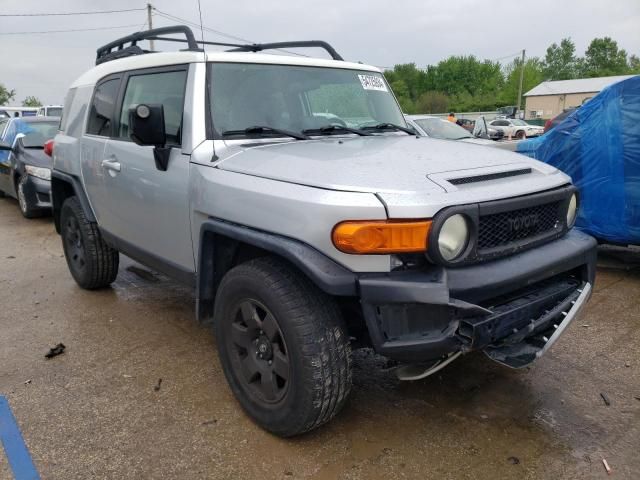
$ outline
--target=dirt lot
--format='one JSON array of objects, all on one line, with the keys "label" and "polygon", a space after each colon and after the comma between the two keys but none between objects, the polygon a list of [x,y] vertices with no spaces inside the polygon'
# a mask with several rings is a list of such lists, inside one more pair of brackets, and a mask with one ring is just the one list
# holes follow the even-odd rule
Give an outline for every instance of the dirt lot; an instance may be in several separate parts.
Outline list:
[{"label": "dirt lot", "polygon": [[[385,367],[385,360],[366,351],[356,352],[353,395],[346,408],[330,425],[294,440],[279,440],[260,430],[243,414],[226,385],[210,333],[195,322],[192,292],[123,258],[118,279],[112,289],[89,293],[78,288],[70,277],[51,219],[23,220],[14,201],[0,199],[0,394],[7,397],[42,479],[133,478],[237,478],[378,479],[401,478],[474,479],[607,478],[601,459],[606,458],[613,470],[612,478],[639,478],[640,461],[640,254],[620,257],[603,256],[594,295],[585,315],[574,323],[549,353],[528,370],[512,371],[492,363],[479,354],[464,357],[435,376],[418,382],[400,383]],[[65,354],[46,361],[43,354],[60,341],[68,347]],[[0,479],[12,478],[6,459],[0,449]],[[601,392],[611,401],[607,407]]]}]

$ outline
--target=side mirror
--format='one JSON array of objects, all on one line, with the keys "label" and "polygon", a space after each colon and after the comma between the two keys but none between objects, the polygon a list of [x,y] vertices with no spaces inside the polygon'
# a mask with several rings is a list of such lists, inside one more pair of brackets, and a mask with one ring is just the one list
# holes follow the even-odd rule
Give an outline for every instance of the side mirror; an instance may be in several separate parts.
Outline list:
[{"label": "side mirror", "polygon": [[166,146],[166,137],[163,104],[157,104],[152,105],[144,104],[140,104],[130,108],[129,113],[129,133],[130,137],[137,145],[144,146],[153,146],[154,159],[158,170],[167,171],[171,148]]},{"label": "side mirror", "polygon": [[14,140],[13,147],[14,149],[18,147],[20,143],[21,148],[23,146],[22,144],[23,140],[22,140],[26,135],[23,133],[18,133],[15,138]]}]

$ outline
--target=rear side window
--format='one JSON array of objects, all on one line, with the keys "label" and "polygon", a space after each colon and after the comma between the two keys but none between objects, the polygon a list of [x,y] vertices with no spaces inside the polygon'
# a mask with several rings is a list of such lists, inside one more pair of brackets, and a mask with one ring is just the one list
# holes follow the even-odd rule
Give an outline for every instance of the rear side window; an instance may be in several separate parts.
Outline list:
[{"label": "rear side window", "polygon": [[119,78],[114,78],[103,82],[96,87],[91,105],[86,133],[101,136],[110,136],[111,133],[112,119],[115,108],[120,80]]},{"label": "rear side window", "polygon": [[180,145],[181,141],[181,132],[187,70],[180,70],[133,75],[129,77],[124,96],[120,117],[118,137],[122,139],[129,139],[129,109],[139,104],[162,104],[164,111],[165,128],[167,139],[167,143]]}]

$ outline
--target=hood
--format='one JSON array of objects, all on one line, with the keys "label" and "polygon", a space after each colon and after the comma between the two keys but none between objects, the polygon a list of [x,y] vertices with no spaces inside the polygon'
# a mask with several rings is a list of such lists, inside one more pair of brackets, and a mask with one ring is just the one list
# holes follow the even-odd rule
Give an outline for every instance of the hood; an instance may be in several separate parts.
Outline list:
[{"label": "hood", "polygon": [[472,138],[465,138],[458,141],[460,141],[466,143],[480,145],[490,146],[494,146],[496,143],[495,141],[487,139],[474,137]]},{"label": "hood", "polygon": [[542,174],[552,173],[555,169],[521,155],[506,151],[459,142],[402,135],[382,135],[367,137],[335,137],[306,141],[292,141],[264,144],[231,145],[219,154],[220,161],[215,166],[221,169],[271,179],[332,190],[378,193],[442,193],[448,191],[448,184],[434,181],[428,177],[455,171],[477,171],[480,175],[483,169],[515,169],[521,167],[532,167]]}]

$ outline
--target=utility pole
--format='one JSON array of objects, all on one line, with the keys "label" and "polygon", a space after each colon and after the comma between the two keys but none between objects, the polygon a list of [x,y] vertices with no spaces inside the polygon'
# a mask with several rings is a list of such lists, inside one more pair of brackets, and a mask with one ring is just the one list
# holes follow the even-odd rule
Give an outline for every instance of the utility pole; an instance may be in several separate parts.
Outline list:
[{"label": "utility pole", "polygon": [[[147,3],[147,7],[148,25],[148,30],[149,30],[153,29],[152,18],[152,14],[153,6],[149,3]],[[151,51],[154,51],[154,40],[149,40],[150,48]]]},{"label": "utility pole", "polygon": [[517,112],[518,114],[521,108],[521,103],[523,84],[524,75],[525,63],[525,49],[522,50],[521,66],[518,95]]}]

